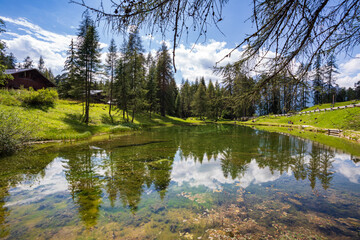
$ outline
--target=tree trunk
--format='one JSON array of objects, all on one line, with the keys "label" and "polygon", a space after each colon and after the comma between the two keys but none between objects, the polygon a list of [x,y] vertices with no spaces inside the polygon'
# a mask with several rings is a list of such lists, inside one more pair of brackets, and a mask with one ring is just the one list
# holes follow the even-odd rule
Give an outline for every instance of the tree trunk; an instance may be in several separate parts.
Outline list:
[{"label": "tree trunk", "polygon": [[113,119],[111,114],[112,106],[112,98],[113,82],[113,63],[111,63],[111,76],[110,87],[109,106],[109,115],[112,123],[113,123]]}]

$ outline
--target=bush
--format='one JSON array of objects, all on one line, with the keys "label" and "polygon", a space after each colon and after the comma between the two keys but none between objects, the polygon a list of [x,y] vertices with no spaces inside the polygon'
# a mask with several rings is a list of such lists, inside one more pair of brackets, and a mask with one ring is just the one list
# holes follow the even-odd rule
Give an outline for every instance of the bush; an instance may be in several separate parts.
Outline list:
[{"label": "bush", "polygon": [[19,118],[19,114],[16,112],[5,112],[4,110],[0,110],[0,156],[8,155],[17,151],[25,146],[25,142],[29,141],[31,138],[32,129],[31,131],[30,127],[31,124],[25,124],[21,118]]},{"label": "bush", "polygon": [[58,94],[56,90],[50,89],[41,89],[37,91],[30,87],[28,91],[23,92],[22,97],[22,101],[25,105],[32,106],[53,106],[58,98]]},{"label": "bush", "polygon": [[21,94],[19,90],[9,89],[0,89],[0,103],[9,106],[20,106],[22,103],[20,97]]}]

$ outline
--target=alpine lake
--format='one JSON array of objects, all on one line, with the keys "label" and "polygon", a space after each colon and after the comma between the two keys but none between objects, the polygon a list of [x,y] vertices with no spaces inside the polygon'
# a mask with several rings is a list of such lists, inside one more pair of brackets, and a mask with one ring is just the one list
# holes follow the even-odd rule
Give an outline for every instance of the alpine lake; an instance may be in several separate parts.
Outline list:
[{"label": "alpine lake", "polygon": [[360,157],[310,141],[291,136],[256,130],[246,126],[214,125],[155,128],[121,136],[107,136],[97,141],[58,144],[35,150],[28,150],[13,156],[0,159],[0,238],[5,239],[235,239],[360,239]]}]

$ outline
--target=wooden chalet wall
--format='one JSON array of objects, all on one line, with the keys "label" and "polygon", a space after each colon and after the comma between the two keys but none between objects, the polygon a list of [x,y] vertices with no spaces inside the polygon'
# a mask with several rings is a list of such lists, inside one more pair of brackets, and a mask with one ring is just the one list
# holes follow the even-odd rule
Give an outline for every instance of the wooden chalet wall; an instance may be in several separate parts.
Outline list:
[{"label": "wooden chalet wall", "polygon": [[3,87],[13,89],[20,89],[22,85],[25,89],[31,87],[36,90],[44,88],[55,87],[55,84],[54,84],[44,76],[36,69],[27,69],[25,70],[19,69],[17,70],[6,70],[6,74],[10,74],[15,78],[12,80],[8,80],[7,84]]}]

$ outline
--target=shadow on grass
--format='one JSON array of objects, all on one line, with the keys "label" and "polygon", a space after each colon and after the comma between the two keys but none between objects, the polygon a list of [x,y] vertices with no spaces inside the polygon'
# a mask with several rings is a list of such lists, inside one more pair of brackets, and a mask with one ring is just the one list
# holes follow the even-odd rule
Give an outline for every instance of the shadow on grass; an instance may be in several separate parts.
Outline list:
[{"label": "shadow on grass", "polygon": [[66,118],[63,118],[64,123],[68,124],[72,129],[79,133],[83,133],[84,132],[89,131],[93,134],[97,132],[98,131],[100,127],[98,126],[96,126],[88,125],[82,122],[82,115],[80,114],[69,114],[67,113],[65,117]]},{"label": "shadow on grass", "polygon": [[55,106],[55,104],[37,104],[39,105],[31,104],[27,104],[23,103],[22,106],[29,109],[36,109],[40,110],[44,112],[48,112],[50,108],[54,108]]},{"label": "shadow on grass", "polygon": [[152,117],[150,118],[149,114],[137,114],[136,119],[139,123],[140,125],[145,127],[147,126],[151,127],[149,126],[164,125],[162,126],[171,125],[190,125],[192,124],[184,121],[186,120],[183,121],[166,116],[165,117],[157,114],[152,114]]}]

